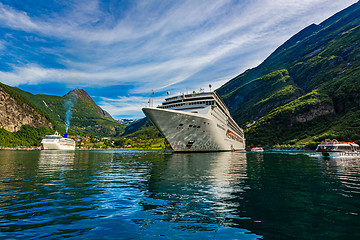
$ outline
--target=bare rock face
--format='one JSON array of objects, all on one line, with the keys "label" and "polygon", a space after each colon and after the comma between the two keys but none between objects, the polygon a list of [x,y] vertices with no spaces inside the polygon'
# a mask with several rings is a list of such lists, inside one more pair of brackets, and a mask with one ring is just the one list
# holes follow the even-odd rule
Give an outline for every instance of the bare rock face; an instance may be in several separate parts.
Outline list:
[{"label": "bare rock face", "polygon": [[38,127],[42,126],[47,127],[52,127],[52,124],[44,117],[37,112],[30,106],[25,103],[20,103],[16,100],[2,88],[0,86],[0,128],[4,128],[7,132],[14,132],[19,131],[22,125],[29,125],[34,127]]},{"label": "bare rock face", "polygon": [[310,121],[316,118],[321,116],[330,114],[335,112],[335,110],[333,106],[331,105],[320,105],[316,108],[310,109],[310,110],[306,112],[293,117],[292,122],[300,122],[302,123]]}]

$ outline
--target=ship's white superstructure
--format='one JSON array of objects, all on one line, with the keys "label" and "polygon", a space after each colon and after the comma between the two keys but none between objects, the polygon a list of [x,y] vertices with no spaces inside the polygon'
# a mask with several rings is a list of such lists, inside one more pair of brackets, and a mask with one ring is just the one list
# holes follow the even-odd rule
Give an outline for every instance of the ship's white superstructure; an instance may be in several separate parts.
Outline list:
[{"label": "ship's white superstructure", "polygon": [[54,135],[47,135],[41,140],[42,149],[47,150],[75,150],[75,142],[74,140],[69,138],[65,138],[58,134],[57,130]]},{"label": "ship's white superstructure", "polygon": [[243,131],[232,118],[228,109],[216,92],[205,92],[195,93],[189,94],[183,94],[165,99],[161,106],[155,107],[146,107],[142,109],[145,114],[164,136],[172,147],[174,151],[245,151],[245,140]]}]

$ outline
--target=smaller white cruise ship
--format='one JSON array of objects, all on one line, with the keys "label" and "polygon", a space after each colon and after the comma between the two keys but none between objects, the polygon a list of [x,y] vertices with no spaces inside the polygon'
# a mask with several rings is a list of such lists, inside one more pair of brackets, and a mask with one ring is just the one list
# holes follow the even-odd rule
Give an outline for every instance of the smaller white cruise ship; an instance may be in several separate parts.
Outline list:
[{"label": "smaller white cruise ship", "polygon": [[[245,139],[243,131],[232,118],[227,107],[216,92],[194,92],[191,94],[183,94],[165,99],[161,106],[156,107],[146,107],[142,109],[145,114],[158,129],[168,141],[174,151],[179,152],[194,152],[223,151],[245,151]],[[149,103],[153,102],[150,99]]]},{"label": "smaller white cruise ship", "polygon": [[75,141],[72,139],[66,137],[62,137],[57,131],[52,135],[47,135],[43,138],[41,142],[42,148],[44,150],[75,150]]}]

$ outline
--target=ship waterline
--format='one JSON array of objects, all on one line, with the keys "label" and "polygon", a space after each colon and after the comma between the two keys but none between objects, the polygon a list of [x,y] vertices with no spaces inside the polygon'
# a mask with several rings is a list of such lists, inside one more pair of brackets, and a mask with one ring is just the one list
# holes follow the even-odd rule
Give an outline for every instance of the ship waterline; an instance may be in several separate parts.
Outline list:
[{"label": "ship waterline", "polygon": [[186,95],[181,95],[177,97],[168,98],[160,107],[146,107],[142,109],[145,114],[167,140],[175,152],[197,152],[220,151],[245,151],[245,139],[242,130],[231,117],[227,108],[214,91],[209,93],[201,93]]}]

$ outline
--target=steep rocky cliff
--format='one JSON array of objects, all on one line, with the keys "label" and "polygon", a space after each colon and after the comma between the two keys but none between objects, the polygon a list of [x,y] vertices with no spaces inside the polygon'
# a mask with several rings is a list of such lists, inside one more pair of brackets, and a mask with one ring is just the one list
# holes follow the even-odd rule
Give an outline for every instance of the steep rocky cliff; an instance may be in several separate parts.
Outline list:
[{"label": "steep rocky cliff", "polygon": [[35,106],[28,102],[20,96],[18,95],[6,86],[0,83],[0,128],[4,128],[7,132],[15,132],[20,130],[23,125],[29,125],[33,127],[41,127],[39,126],[48,127],[52,127],[52,123],[39,111],[37,110]]}]

